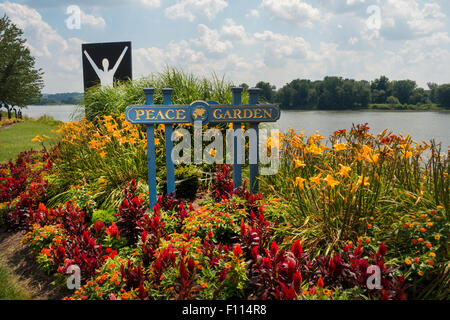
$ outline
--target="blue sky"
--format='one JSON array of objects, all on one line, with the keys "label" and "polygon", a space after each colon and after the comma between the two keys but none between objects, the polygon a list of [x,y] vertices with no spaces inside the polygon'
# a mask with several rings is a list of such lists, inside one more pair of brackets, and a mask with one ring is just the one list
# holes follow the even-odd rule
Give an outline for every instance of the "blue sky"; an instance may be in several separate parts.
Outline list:
[{"label": "blue sky", "polygon": [[[5,13],[23,30],[32,54],[36,57],[37,66],[44,70],[45,93],[82,91],[81,43],[120,41],[133,41],[133,78],[160,71],[167,64],[201,75],[209,76],[213,72],[237,84],[245,82],[253,86],[262,79],[279,87],[296,78],[320,79],[328,75],[370,80],[384,74],[392,79],[413,79],[424,88],[427,82],[450,83],[450,44],[449,27],[450,1],[444,0],[259,0],[84,0],[20,0],[0,2],[0,14]],[[70,5],[76,5],[81,11],[81,29],[68,29],[66,19],[70,16],[65,12]]]}]

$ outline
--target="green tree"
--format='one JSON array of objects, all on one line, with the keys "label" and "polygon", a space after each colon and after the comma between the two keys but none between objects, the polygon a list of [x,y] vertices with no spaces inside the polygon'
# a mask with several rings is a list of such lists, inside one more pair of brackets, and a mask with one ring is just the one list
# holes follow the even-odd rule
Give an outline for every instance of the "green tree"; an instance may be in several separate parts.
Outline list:
[{"label": "green tree", "polygon": [[438,94],[438,103],[439,103],[441,107],[445,108],[450,109],[450,84],[445,84],[440,86],[439,85]]},{"label": "green tree", "polygon": [[386,103],[390,105],[391,107],[395,107],[399,105],[400,103],[399,99],[393,96],[389,96],[386,100]]},{"label": "green tree", "polygon": [[431,102],[434,103],[438,103],[438,95],[439,85],[435,83],[429,82],[427,85],[429,89],[429,97]]},{"label": "green tree", "polygon": [[428,99],[428,95],[426,91],[422,88],[417,88],[415,89],[414,89],[410,96],[409,101],[410,104],[415,104],[413,105],[427,103]]},{"label": "green tree", "polygon": [[273,102],[276,87],[267,82],[266,82],[261,81],[256,84],[256,87],[261,89],[259,95],[260,99],[263,101],[269,102]]},{"label": "green tree", "polygon": [[31,104],[40,100],[43,84],[42,75],[43,73],[41,69],[35,69],[35,59],[31,56],[30,51],[25,44],[26,40],[23,37],[23,31],[13,24],[5,14],[0,20],[0,100],[7,104],[8,112],[10,114],[10,106],[15,106],[22,107]]},{"label": "green tree", "polygon": [[378,79],[375,79],[375,80],[371,82],[372,100],[373,103],[385,103],[388,96],[390,96],[392,91],[392,85],[388,78],[386,76],[382,76]]},{"label": "green tree", "polygon": [[393,81],[392,86],[392,95],[398,98],[400,102],[400,103],[404,104],[408,103],[411,95],[414,90],[417,86],[416,82],[412,80],[401,80],[397,81]]},{"label": "green tree", "polygon": [[247,91],[249,87],[249,85],[245,83],[243,83],[238,86],[242,87],[244,91]]}]

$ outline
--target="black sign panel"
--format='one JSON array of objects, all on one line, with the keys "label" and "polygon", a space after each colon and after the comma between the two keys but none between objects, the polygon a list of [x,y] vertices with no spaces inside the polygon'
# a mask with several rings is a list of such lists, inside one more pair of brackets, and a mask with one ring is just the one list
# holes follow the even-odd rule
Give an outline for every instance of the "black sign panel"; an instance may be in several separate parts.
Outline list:
[{"label": "black sign panel", "polygon": [[83,69],[84,91],[95,84],[112,85],[114,80],[127,80],[132,79],[132,67],[131,46],[131,42],[112,42],[110,43],[100,43],[82,44],[82,55]]}]

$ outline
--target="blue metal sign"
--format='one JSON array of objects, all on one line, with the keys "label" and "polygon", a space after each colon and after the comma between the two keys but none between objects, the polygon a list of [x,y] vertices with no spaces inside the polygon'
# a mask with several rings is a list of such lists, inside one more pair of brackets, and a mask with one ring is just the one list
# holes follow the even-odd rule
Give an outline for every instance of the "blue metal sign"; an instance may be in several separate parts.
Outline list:
[{"label": "blue metal sign", "polygon": [[[233,105],[221,105],[214,101],[195,101],[189,105],[172,105],[172,89],[168,88],[163,89],[163,105],[153,105],[154,88],[143,89],[146,97],[145,105],[132,105],[126,108],[125,117],[131,124],[147,124],[147,132],[149,196],[150,209],[156,204],[157,197],[156,190],[156,165],[154,124],[165,124],[167,187],[167,193],[175,193],[175,183],[174,164],[171,156],[174,145],[171,139],[173,131],[173,124],[192,123],[199,121],[203,124],[234,123],[234,130],[239,130],[242,123],[250,123],[250,127],[255,130],[258,138],[258,124],[262,122],[276,122],[280,116],[280,109],[278,105],[270,104],[258,104],[258,88],[248,88],[249,98],[249,105],[242,105],[241,100],[242,88],[236,87],[231,89],[233,96]],[[242,184],[241,164],[238,163],[237,140],[237,134],[234,138],[233,181],[236,188]],[[259,191],[257,177],[259,172],[258,161],[250,166],[250,189],[252,193]]]},{"label": "blue metal sign", "polygon": [[278,120],[280,115],[279,107],[275,105],[226,105],[210,104],[204,101],[194,101],[190,106],[182,105],[172,105],[168,106],[154,105],[132,105],[126,108],[125,114],[126,118],[130,123],[137,124],[163,124],[192,123],[195,121],[201,121],[205,123],[219,123],[266,122],[273,122]]}]

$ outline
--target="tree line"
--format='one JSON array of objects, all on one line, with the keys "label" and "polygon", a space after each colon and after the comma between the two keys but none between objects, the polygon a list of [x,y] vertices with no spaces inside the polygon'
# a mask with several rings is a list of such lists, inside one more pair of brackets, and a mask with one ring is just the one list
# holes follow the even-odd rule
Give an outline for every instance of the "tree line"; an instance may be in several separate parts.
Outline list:
[{"label": "tree line", "polygon": [[[314,81],[307,79],[296,79],[277,90],[275,86],[268,82],[260,81],[255,86],[261,89],[260,100],[272,103],[278,103],[282,109],[315,109],[324,110],[357,109],[375,108],[388,109],[402,109],[420,107],[425,109],[438,106],[444,108],[450,109],[450,84],[439,85],[435,83],[428,83],[428,90],[418,87],[416,82],[412,80],[389,80],[385,75],[372,81],[348,79],[332,76],[327,76],[322,80]],[[249,88],[245,83],[240,86]]]}]

